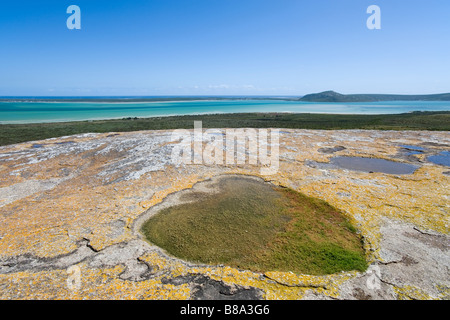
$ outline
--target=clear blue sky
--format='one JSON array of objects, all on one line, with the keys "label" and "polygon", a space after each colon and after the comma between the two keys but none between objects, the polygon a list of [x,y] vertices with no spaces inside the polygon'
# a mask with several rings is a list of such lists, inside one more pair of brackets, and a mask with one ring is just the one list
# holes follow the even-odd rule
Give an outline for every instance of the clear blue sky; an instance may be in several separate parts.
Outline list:
[{"label": "clear blue sky", "polygon": [[[75,95],[298,95],[329,90],[345,93],[430,93],[450,92],[450,0],[309,0],[137,0],[131,1],[113,0],[41,0],[37,1],[1,0],[0,5],[0,96]],[[81,30],[70,30],[66,27],[67,7],[74,4],[81,8]],[[366,27],[367,7],[374,4],[381,8],[381,30],[370,30]]]}]

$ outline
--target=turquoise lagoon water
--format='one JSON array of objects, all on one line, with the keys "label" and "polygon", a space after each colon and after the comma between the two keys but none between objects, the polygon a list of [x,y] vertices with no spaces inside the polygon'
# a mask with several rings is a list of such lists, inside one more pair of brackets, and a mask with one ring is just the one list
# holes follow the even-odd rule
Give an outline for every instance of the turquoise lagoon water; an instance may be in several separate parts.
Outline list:
[{"label": "turquoise lagoon water", "polygon": [[56,101],[42,102],[24,102],[4,101],[0,102],[0,123],[26,123],[108,119],[130,117],[149,117],[179,115],[223,113],[272,112],[309,113],[360,114],[390,114],[405,113],[415,111],[450,111],[450,102],[444,101],[408,101],[357,103],[316,103],[282,100],[202,100],[200,101],[177,101],[124,103],[120,102],[60,102]]}]

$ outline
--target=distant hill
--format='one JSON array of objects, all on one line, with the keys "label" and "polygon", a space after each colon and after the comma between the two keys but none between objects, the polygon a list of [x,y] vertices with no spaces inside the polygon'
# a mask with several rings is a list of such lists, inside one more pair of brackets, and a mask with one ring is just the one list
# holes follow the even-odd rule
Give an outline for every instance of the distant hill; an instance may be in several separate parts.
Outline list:
[{"label": "distant hill", "polygon": [[450,101],[450,93],[437,94],[423,95],[406,95],[384,94],[351,94],[347,95],[338,93],[333,91],[327,91],[319,93],[311,94],[306,95],[299,99],[300,101],[317,102],[366,102],[389,101]]}]

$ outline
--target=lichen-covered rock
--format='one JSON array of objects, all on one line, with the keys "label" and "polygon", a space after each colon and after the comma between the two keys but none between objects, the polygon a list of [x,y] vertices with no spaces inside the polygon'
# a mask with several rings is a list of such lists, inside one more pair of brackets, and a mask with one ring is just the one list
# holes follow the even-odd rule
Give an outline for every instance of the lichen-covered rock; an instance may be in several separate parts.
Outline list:
[{"label": "lichen-covered rock", "polygon": [[[318,277],[273,271],[262,274],[221,266],[198,265],[171,257],[162,250],[143,241],[133,224],[150,208],[162,202],[167,195],[191,187],[197,182],[222,174],[244,174],[260,176],[260,168],[251,164],[237,165],[174,164],[170,154],[176,142],[171,141],[171,131],[149,131],[112,134],[86,134],[0,147],[0,299],[199,299],[203,298],[276,299],[442,299],[450,296],[449,225],[450,191],[448,168],[428,162],[427,155],[450,149],[450,137],[447,132],[410,132],[347,130],[340,131],[302,130],[284,130],[280,136],[280,161],[278,173],[263,178],[326,201],[345,212],[362,234],[371,266],[365,273],[349,272]],[[337,154],[341,156],[364,156],[411,163],[421,166],[412,174],[398,175],[362,172],[308,165],[312,163],[327,162]],[[427,151],[411,156],[402,154],[400,145],[422,145]],[[79,282],[77,286],[70,285],[69,280]]]}]

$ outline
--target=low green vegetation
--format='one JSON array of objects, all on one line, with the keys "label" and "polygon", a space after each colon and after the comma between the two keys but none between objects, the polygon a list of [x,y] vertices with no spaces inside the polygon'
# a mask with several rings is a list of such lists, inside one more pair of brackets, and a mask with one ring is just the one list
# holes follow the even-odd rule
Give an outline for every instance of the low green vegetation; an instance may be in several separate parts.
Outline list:
[{"label": "low green vegetation", "polygon": [[280,271],[318,275],[329,274],[342,271],[353,270],[364,271],[367,267],[362,241],[355,229],[339,210],[321,200],[309,197],[290,189],[278,187],[252,179],[241,177],[226,177],[216,184],[221,192],[215,194],[199,192],[185,194],[190,202],[173,206],[162,210],[145,222],[141,230],[148,241],[164,249],[170,254],[188,261],[210,264],[223,264],[239,268],[262,272],[267,271]]},{"label": "low green vegetation", "polygon": [[450,111],[442,112],[416,112],[403,114],[385,115],[361,115],[319,114],[253,113],[196,115],[142,118],[130,118],[111,120],[61,122],[55,123],[7,124],[0,125],[0,145],[5,145],[69,135],[92,132],[96,133],[137,131],[142,130],[185,129],[192,129],[194,120],[201,120],[204,128],[275,128],[298,129],[326,129],[330,130],[347,129],[405,130],[431,130],[450,131]]}]

